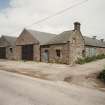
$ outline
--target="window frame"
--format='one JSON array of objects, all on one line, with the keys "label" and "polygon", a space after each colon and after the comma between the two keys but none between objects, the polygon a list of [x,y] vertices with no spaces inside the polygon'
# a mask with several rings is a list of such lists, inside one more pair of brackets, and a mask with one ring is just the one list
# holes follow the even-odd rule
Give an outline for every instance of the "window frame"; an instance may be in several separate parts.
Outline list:
[{"label": "window frame", "polygon": [[60,58],[61,58],[61,49],[56,49],[56,56]]}]

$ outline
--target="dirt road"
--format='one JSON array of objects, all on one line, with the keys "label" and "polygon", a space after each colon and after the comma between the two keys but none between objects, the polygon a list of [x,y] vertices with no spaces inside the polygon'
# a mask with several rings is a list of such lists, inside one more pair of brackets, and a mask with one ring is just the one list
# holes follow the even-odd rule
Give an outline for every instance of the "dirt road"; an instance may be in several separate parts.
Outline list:
[{"label": "dirt road", "polygon": [[97,73],[99,73],[104,68],[105,64],[105,59],[101,60],[100,60],[93,62],[82,65],[77,65],[73,67],[71,67],[68,65],[52,64],[43,63],[29,62],[16,61],[0,60],[0,69],[3,70],[10,71],[18,73],[27,75],[37,78],[45,79],[55,81],[66,81],[73,84],[81,85],[87,87],[95,88],[99,88],[103,90],[104,90],[105,86],[105,85],[98,80],[97,81],[96,75],[97,77]]}]

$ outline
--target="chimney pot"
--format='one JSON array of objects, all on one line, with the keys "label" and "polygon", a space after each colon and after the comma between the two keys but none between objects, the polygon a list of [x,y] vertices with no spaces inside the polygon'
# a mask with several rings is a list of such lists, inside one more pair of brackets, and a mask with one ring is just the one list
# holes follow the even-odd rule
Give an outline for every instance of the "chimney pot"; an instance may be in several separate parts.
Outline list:
[{"label": "chimney pot", "polygon": [[74,30],[80,31],[80,26],[82,25],[78,22],[75,22],[74,25]]}]

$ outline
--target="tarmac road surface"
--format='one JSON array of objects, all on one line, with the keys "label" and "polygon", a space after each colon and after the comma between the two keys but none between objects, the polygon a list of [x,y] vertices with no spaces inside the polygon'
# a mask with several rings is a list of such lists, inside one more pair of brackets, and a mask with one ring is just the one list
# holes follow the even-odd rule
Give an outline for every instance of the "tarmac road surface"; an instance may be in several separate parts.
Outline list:
[{"label": "tarmac road surface", "polygon": [[25,76],[12,73],[4,72],[5,71],[0,71],[0,105],[105,105],[105,92],[104,92],[97,90],[93,90],[88,88],[84,88],[79,86],[67,84],[67,83],[59,81],[55,81],[51,82],[51,81],[37,79]]}]

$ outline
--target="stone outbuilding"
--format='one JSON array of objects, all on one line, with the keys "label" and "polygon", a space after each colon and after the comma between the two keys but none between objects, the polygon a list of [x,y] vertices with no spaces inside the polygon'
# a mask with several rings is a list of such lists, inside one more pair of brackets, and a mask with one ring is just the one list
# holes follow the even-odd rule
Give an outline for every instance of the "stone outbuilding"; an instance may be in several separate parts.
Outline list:
[{"label": "stone outbuilding", "polygon": [[[74,29],[70,31],[66,31],[56,36],[46,43],[45,45],[41,46],[41,60],[45,62],[63,63],[66,64],[74,64],[75,62],[78,58],[89,57],[98,55],[103,54],[105,54],[105,43],[103,39],[100,40],[96,39],[96,36],[92,36],[94,37],[92,38],[85,36],[83,36],[81,32],[81,24],[79,22],[75,22],[74,25]],[[46,57],[43,57],[43,53],[45,53],[44,56]]]},{"label": "stone outbuilding", "polygon": [[40,46],[45,44],[47,41],[52,39],[55,35],[56,34],[51,34],[43,32],[36,31],[27,29],[24,29],[23,31],[17,39],[16,42],[16,59],[19,60],[28,60],[41,61],[41,57],[40,59],[41,54],[40,50]]},{"label": "stone outbuilding", "polygon": [[45,62],[56,63],[71,64],[75,64],[75,62],[78,58],[89,57],[98,55],[103,54],[105,54],[105,43],[103,39],[99,40],[94,35],[92,38],[82,35],[81,30],[81,25],[79,22],[75,22],[74,24],[74,28],[73,30],[65,31],[59,34],[58,35],[44,32],[37,31],[26,29],[24,29],[17,39],[12,37],[6,36],[2,36],[0,39],[0,58],[14,59],[17,60],[29,60]]},{"label": "stone outbuilding", "polygon": [[75,62],[78,58],[89,57],[98,55],[103,54],[105,54],[105,43],[103,39],[100,40],[96,39],[96,36],[93,36],[92,38],[85,36],[82,35],[80,27],[81,27],[81,24],[79,22],[75,22],[74,25],[74,30],[68,31],[66,31],[56,36],[50,40],[46,44],[41,46],[41,60],[45,62],[63,63],[66,64],[74,64]]},{"label": "stone outbuilding", "polygon": [[[68,31],[66,31],[56,36],[50,40],[45,45],[41,46],[41,57],[42,61],[47,62],[45,61],[50,62],[58,63],[69,64],[74,63],[77,58],[79,57],[83,57],[83,53],[85,49],[84,44],[84,39],[81,33],[80,28],[80,23],[76,22],[74,24],[74,30]],[[43,58],[43,53],[45,53],[44,55],[46,55],[46,57],[44,57]]]},{"label": "stone outbuilding", "polygon": [[0,39],[0,59],[7,59],[14,60],[15,58],[15,47],[16,37],[4,36],[3,35]]},{"label": "stone outbuilding", "polygon": [[89,57],[98,55],[103,54],[105,54],[105,44],[104,39],[100,39],[99,41],[96,37],[97,36],[93,36],[92,38],[85,36],[83,36],[85,43],[85,56]]}]

